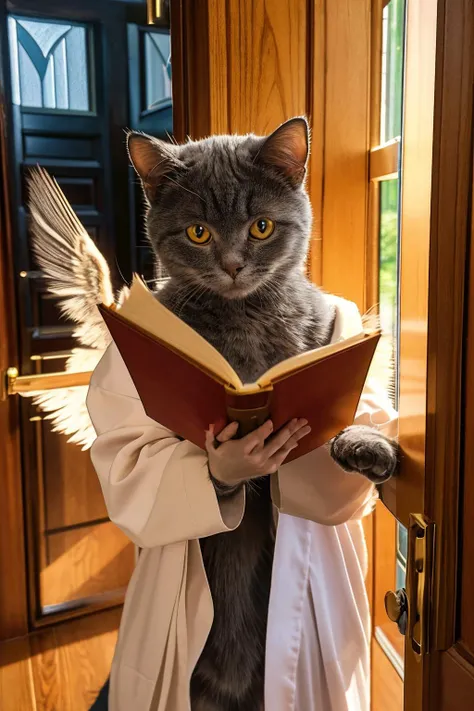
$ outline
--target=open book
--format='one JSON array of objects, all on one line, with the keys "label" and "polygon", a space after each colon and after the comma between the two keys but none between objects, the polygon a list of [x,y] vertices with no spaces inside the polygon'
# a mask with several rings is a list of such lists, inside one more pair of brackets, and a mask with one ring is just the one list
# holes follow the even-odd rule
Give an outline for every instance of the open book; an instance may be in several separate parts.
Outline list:
[{"label": "open book", "polygon": [[231,421],[239,421],[239,436],[243,436],[270,417],[276,430],[294,417],[305,417],[313,430],[289,455],[288,460],[298,457],[320,446],[353,422],[357,406],[380,335],[378,331],[358,335],[287,359],[271,368],[253,384],[243,384],[235,371],[222,355],[195,331],[159,302],[139,278],[135,276],[129,295],[119,311],[103,305],[98,307],[128,369],[148,416],[182,437],[204,448],[205,430],[212,424],[219,430]]}]

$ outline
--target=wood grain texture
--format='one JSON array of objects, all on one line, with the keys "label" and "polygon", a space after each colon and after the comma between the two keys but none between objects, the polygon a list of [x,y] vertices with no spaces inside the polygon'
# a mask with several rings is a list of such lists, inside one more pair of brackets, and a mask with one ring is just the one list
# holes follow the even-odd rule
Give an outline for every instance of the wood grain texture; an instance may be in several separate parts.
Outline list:
[{"label": "wood grain texture", "polygon": [[[462,523],[461,534],[462,547],[461,560],[461,586],[460,593],[461,597],[459,634],[463,644],[474,658],[474,537],[472,533],[472,522],[474,515],[474,439],[471,435],[474,431],[474,248],[474,215],[471,219],[470,244],[470,254],[467,296],[467,327],[465,345],[465,367],[463,388],[464,392],[463,455],[463,477],[462,488],[463,494],[461,506]],[[474,183],[472,196],[474,205]]]},{"label": "wood grain texture", "polygon": [[82,451],[78,446],[67,442],[67,438],[52,431],[49,422],[43,421],[41,426],[44,488],[45,526],[47,531],[53,529],[84,523],[107,517],[107,513],[98,478],[90,460],[90,451]]},{"label": "wood grain texture", "polygon": [[[221,0],[178,0],[172,6],[173,71],[178,76],[173,91],[173,99],[177,107],[175,132],[180,141],[189,133],[194,139],[214,133],[268,133],[288,118],[303,114],[309,115],[312,129],[312,155],[309,166],[308,186],[314,211],[314,225],[308,271],[314,281],[321,282],[322,269],[321,265],[324,128],[325,119],[324,98],[325,74],[325,0]],[[178,95],[183,86],[184,102]]]},{"label": "wood grain texture", "polygon": [[[431,234],[429,273],[429,302],[427,420],[425,499],[427,515],[436,523],[435,571],[433,591],[433,641],[435,649],[446,649],[457,640],[456,621],[456,597],[459,574],[458,548],[466,543],[469,552],[463,562],[466,573],[474,567],[473,548],[469,548],[470,528],[464,528],[464,541],[459,541],[459,505],[462,488],[460,480],[463,373],[463,353],[465,345],[465,293],[471,310],[474,291],[466,292],[466,264],[468,256],[467,238],[470,234],[472,259],[472,227],[468,224],[472,209],[472,172],[474,53],[474,5],[468,0],[445,0],[439,7],[443,10],[442,23],[438,24],[438,55],[443,56],[437,67],[434,139]],[[473,474],[465,467],[464,472],[465,485],[469,487]],[[465,446],[469,447],[472,434],[465,423]],[[465,384],[464,399],[468,408],[472,392]],[[468,279],[473,279],[472,260]],[[467,515],[472,519],[474,512],[473,506]],[[470,638],[474,648],[474,630]]]},{"label": "wood grain texture", "polygon": [[210,73],[209,79],[210,103],[211,108],[209,134],[223,134],[231,132],[229,121],[229,101],[230,97],[229,86],[229,52],[227,35],[230,19],[228,15],[227,3],[222,0],[208,0],[208,27],[210,59],[209,65]]},{"label": "wood grain texture", "polygon": [[[370,67],[369,128],[369,144],[371,150],[380,145],[381,129],[381,108],[383,20],[382,13],[383,9],[382,0],[373,0],[371,7]],[[365,308],[368,310],[378,305],[379,297],[379,243],[380,221],[380,185],[376,182],[371,182],[369,186],[368,207],[367,242],[365,274]]]},{"label": "wood grain texture", "polygon": [[88,711],[109,674],[117,637],[117,631],[121,614],[121,607],[58,626],[20,639],[0,644],[0,708],[4,711]]},{"label": "wood grain texture", "polygon": [[308,171],[307,185],[313,211],[313,224],[308,268],[309,276],[314,283],[322,284],[322,256],[324,189],[325,124],[326,82],[326,0],[312,0],[309,4],[308,17],[309,35],[309,55],[308,98],[309,116],[311,128],[311,150]]},{"label": "wood grain texture", "polygon": [[185,37],[185,26],[183,12],[183,0],[175,0],[170,3],[171,47],[171,53],[173,65],[172,100],[173,128],[173,135],[178,142],[184,142],[187,131],[187,110],[185,98],[186,94],[186,85],[187,81],[186,70]]},{"label": "wood grain texture", "polygon": [[298,0],[228,0],[228,47],[229,67],[228,74],[230,125],[231,132],[243,133],[250,131],[261,134],[268,134],[282,122],[296,115],[306,114],[307,108],[307,3]]},{"label": "wood grain texture", "polygon": [[404,711],[403,696],[403,682],[402,680],[375,639],[372,641],[372,692],[371,707],[373,711]]},{"label": "wood grain texture", "polygon": [[134,546],[114,524],[109,523],[72,529],[57,533],[46,535],[46,564],[40,574],[41,602],[42,607],[95,596],[107,592],[126,588],[134,566]]},{"label": "wood grain texture", "polygon": [[0,708],[4,711],[41,711],[36,704],[32,679],[29,643],[26,637],[8,642],[0,643]]},{"label": "wood grain texture", "polygon": [[339,294],[355,302],[362,312],[365,308],[365,262],[368,189],[370,27],[370,0],[354,3],[349,0],[326,3],[326,93],[324,185],[322,284],[326,290]]},{"label": "wood grain texture", "polygon": [[[22,487],[19,442],[19,421],[18,404],[12,397],[2,400],[1,390],[4,382],[0,382],[0,466],[2,489],[0,506],[0,640],[25,634],[27,630],[27,599],[23,524]],[[12,268],[13,260],[12,253],[13,237],[11,233],[9,179],[11,173],[10,150],[13,142],[9,130],[11,123],[6,120],[10,112],[10,107],[3,70],[5,63],[2,58],[0,62],[0,146],[0,356],[0,379],[8,366],[18,366],[18,357],[16,342],[15,305]],[[0,45],[2,53],[8,53],[8,44],[5,9],[3,2],[0,7]]]},{"label": "wood grain texture", "polygon": [[[183,92],[182,97],[178,98],[177,135],[178,140],[184,140],[188,135],[195,140],[210,135],[213,111],[220,111],[217,107],[211,106],[211,96],[210,77],[212,72],[213,50],[208,40],[209,25],[208,14],[210,0],[178,0],[179,6],[171,11],[171,15],[176,39],[172,39],[172,50],[177,53],[173,59],[173,74],[176,59],[176,69],[178,76],[178,88],[181,87]],[[173,88],[173,102],[176,98],[176,92]],[[226,32],[224,23],[222,31]]]},{"label": "wood grain texture", "polygon": [[31,637],[30,642],[32,657],[31,663],[35,697],[38,710],[45,711],[85,711],[89,709],[109,673],[116,641],[120,610],[115,610],[86,618],[77,623],[69,623]]},{"label": "wood grain texture", "polygon": [[[384,501],[390,505],[392,511],[404,525],[408,524],[410,512],[424,512],[424,482],[425,472],[427,368],[428,292],[432,175],[434,96],[436,55],[437,3],[431,0],[408,3],[406,41],[404,131],[402,163],[402,197],[401,229],[402,235],[400,291],[400,361],[399,438],[402,449],[401,474],[387,489],[393,496],[392,501],[384,494]],[[407,644],[405,659],[404,699],[406,711],[422,711],[428,686],[428,658],[420,660]]]},{"label": "wood grain texture", "polygon": [[385,145],[371,149],[369,157],[369,180],[386,180],[398,177],[398,169],[400,144],[398,140]]},{"label": "wood grain texture", "polygon": [[81,625],[68,630],[63,626],[57,627],[55,634],[60,654],[61,662],[67,681],[68,705],[64,708],[73,711],[77,709],[89,709],[110,672],[117,636],[117,627],[119,623],[121,609],[108,612],[100,621],[100,625],[95,621],[95,616],[85,619]]},{"label": "wood grain texture", "polygon": [[470,281],[469,292],[468,323],[466,363],[464,432],[470,434],[464,437],[464,481],[462,511],[463,518],[462,531],[462,562],[460,626],[460,635],[463,642],[474,656],[474,537],[472,533],[472,522],[474,515],[474,440],[471,433],[474,432],[474,272],[474,250],[471,249]]},{"label": "wood grain texture", "polygon": [[403,524],[407,525],[410,512],[423,511],[425,453],[428,290],[432,171],[437,3],[426,1],[409,5],[406,44],[405,123],[402,153],[402,187],[403,203],[401,217],[402,242],[400,287],[401,291],[400,378],[400,418],[399,435],[403,453],[401,477],[384,488],[384,501]]}]

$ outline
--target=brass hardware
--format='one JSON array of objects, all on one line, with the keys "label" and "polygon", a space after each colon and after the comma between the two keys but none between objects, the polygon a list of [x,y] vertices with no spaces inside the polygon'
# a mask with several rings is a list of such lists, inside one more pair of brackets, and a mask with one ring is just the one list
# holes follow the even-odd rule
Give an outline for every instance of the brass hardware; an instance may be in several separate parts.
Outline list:
[{"label": "brass hardware", "polygon": [[165,9],[163,0],[147,0],[147,23],[150,25],[156,24],[157,21],[161,21],[165,19]]},{"label": "brass hardware", "polygon": [[401,589],[395,592],[389,590],[385,596],[385,607],[388,618],[397,624],[400,633],[407,636],[407,643],[418,660],[429,651],[429,625],[430,601],[434,545],[434,524],[430,522],[421,514],[410,514],[408,532],[408,543],[406,589]]},{"label": "brass hardware", "polygon": [[388,591],[385,596],[385,607],[387,615],[391,621],[396,623],[399,631],[402,635],[406,634],[408,618],[408,602],[405,589],[401,589],[396,592]]},{"label": "brass hardware", "polygon": [[31,422],[35,422],[42,421],[43,418],[40,416],[32,416],[34,417],[30,417],[29,420]]},{"label": "brass hardware", "polygon": [[92,372],[61,372],[20,376],[17,368],[13,367],[7,369],[6,378],[6,395],[22,394],[26,394],[34,392],[74,387],[84,386],[88,385]]},{"label": "brass hardware", "polygon": [[68,350],[66,351],[60,351],[34,355],[30,356],[30,361],[41,361],[61,359],[65,359],[73,355],[73,350]]},{"label": "brass hardware", "polygon": [[28,276],[28,272],[23,270],[21,272],[20,270],[19,276],[22,278],[26,278]]},{"label": "brass hardware", "polygon": [[434,524],[430,522],[421,514],[410,514],[409,520],[408,535],[407,578],[406,584],[408,603],[408,624],[407,629],[408,643],[417,658],[421,659],[429,650],[429,621],[432,575],[434,551],[434,537],[435,533]]}]

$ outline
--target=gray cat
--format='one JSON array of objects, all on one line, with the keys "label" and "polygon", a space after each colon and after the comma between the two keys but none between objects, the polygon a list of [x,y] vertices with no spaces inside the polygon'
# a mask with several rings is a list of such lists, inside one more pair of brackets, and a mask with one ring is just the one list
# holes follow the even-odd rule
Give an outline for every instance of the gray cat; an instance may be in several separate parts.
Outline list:
[{"label": "gray cat", "polygon": [[[158,298],[211,343],[226,357],[244,382],[252,382],[274,364],[293,355],[329,343],[336,313],[323,294],[305,278],[304,269],[311,229],[311,208],[303,183],[308,153],[308,127],[304,118],[295,118],[284,124],[267,138],[249,136],[221,136],[175,146],[138,134],[129,135],[129,154],[141,179],[149,205],[147,221],[149,240],[171,278]],[[200,540],[203,558],[214,601],[215,615],[211,632],[193,676],[191,687],[193,711],[258,711],[262,708],[266,625],[275,532],[267,479],[248,484],[248,501],[243,521],[236,531]],[[395,472],[398,447],[378,432],[367,427],[353,426],[340,433],[332,443],[332,456],[344,470],[358,471],[379,484]],[[217,484],[218,496],[233,495]]]},{"label": "gray cat", "polygon": [[[221,136],[177,146],[134,132],[128,138],[129,154],[143,185],[148,204],[147,225],[149,240],[170,278],[156,297],[210,342],[226,357],[244,382],[255,381],[265,370],[283,359],[330,342],[336,313],[323,293],[309,282],[303,272],[311,229],[311,207],[303,184],[308,154],[308,127],[304,118],[294,118],[267,137],[248,136]],[[214,623],[191,680],[192,711],[261,711],[263,705],[265,641],[275,533],[268,477],[248,482],[246,511],[241,525],[233,532],[212,536],[199,541],[214,603]],[[40,171],[31,178],[30,202],[35,252],[52,292],[63,297],[63,310],[80,324],[76,334],[79,341],[100,353],[110,338],[97,319],[95,304],[113,298],[106,263],[71,211],[58,215],[58,188]],[[378,484],[395,473],[398,446],[370,427],[353,426],[340,433],[331,444],[332,457],[347,471],[359,472]],[[66,403],[58,405],[46,399],[41,406],[61,412],[58,421],[64,423]],[[214,481],[218,497],[232,496],[236,491]]]}]

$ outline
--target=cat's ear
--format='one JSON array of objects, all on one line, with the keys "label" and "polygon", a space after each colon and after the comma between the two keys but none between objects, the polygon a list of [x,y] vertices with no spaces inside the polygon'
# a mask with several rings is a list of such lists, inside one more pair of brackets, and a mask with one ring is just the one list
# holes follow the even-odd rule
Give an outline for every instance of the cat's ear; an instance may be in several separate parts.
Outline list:
[{"label": "cat's ear", "polygon": [[130,132],[127,137],[127,148],[131,162],[142,182],[146,195],[151,200],[156,190],[167,174],[180,167],[180,162],[177,156],[175,146],[148,135],[142,133]]},{"label": "cat's ear", "polygon": [[275,169],[289,179],[292,184],[299,185],[303,182],[306,170],[306,165],[309,153],[309,127],[305,117],[296,117],[285,122],[265,139],[257,155],[258,160]]}]

